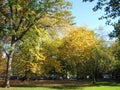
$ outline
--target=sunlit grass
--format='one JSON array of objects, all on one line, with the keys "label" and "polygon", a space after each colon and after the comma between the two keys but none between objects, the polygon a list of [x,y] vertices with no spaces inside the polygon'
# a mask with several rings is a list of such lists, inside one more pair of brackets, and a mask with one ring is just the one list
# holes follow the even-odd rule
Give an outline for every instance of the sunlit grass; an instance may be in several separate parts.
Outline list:
[{"label": "sunlit grass", "polygon": [[93,86],[89,87],[12,87],[8,89],[2,88],[0,88],[0,90],[120,90],[120,86]]}]

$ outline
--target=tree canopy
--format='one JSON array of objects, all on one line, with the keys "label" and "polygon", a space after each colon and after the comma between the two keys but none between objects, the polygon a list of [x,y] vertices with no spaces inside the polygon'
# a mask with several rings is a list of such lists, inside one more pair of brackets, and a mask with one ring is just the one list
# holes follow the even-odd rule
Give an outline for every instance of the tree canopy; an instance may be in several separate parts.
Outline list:
[{"label": "tree canopy", "polygon": [[[10,86],[9,82],[11,69],[11,66],[13,55],[18,44],[17,44],[26,34],[30,29],[37,25],[38,26],[45,29],[50,27],[56,24],[60,21],[68,23],[71,23],[72,18],[70,12],[67,10],[71,7],[71,3],[65,0],[4,0],[0,1],[0,21],[1,19],[0,26],[0,45],[1,47],[4,51],[5,52],[8,59],[7,62],[7,66],[5,82],[5,87],[9,87]],[[41,23],[44,21],[41,22],[41,19],[47,18],[47,17],[49,18],[45,20],[47,21],[48,19],[52,21],[55,20],[53,21],[55,22],[51,23],[44,22],[48,24]]]}]

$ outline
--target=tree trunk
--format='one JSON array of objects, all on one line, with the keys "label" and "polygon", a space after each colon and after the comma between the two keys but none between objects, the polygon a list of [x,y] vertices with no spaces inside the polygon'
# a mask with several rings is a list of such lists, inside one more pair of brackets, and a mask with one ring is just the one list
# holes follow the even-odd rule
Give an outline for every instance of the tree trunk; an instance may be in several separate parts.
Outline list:
[{"label": "tree trunk", "polygon": [[92,77],[92,84],[96,84],[96,82],[95,71],[94,71],[91,73]]},{"label": "tree trunk", "polygon": [[12,52],[9,56],[8,54],[7,62],[6,71],[5,82],[4,86],[5,84],[5,88],[9,88],[10,86],[10,81],[11,69],[11,65],[12,61],[13,51]]},{"label": "tree trunk", "polygon": [[93,84],[96,84],[96,79],[94,74],[93,77]]},{"label": "tree trunk", "polygon": [[79,80],[79,71],[80,67],[79,69],[79,64],[77,64],[76,67],[76,80]]},{"label": "tree trunk", "polygon": [[[14,52],[14,50],[15,49],[11,50],[7,56],[7,63],[6,70],[5,81],[4,86],[5,88],[9,88],[10,86],[10,82],[11,70],[11,66]],[[15,45],[16,44],[14,44],[10,46],[14,48]]]}]

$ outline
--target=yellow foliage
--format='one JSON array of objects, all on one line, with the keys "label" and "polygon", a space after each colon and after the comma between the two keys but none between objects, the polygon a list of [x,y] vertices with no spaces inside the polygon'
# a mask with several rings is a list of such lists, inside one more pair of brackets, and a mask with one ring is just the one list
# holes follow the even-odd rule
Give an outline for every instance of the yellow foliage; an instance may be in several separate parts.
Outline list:
[{"label": "yellow foliage", "polygon": [[20,46],[22,51],[21,52],[21,58],[25,64],[26,70],[29,70],[33,72],[34,73],[40,73],[41,71],[40,72],[41,68],[40,70],[42,63],[43,65],[43,62],[46,58],[45,54],[44,56],[45,51],[44,53],[43,42],[44,42],[48,39],[48,35],[47,31],[43,30],[44,29],[39,29],[36,27],[33,28],[33,29],[28,32],[27,33],[23,38],[23,39]]},{"label": "yellow foliage", "polygon": [[94,31],[89,30],[85,27],[82,27],[78,28],[74,28],[70,31],[69,32],[68,36],[66,36],[63,40],[64,44],[63,42],[62,50],[61,54],[65,57],[69,57],[67,58],[74,57],[78,57],[79,59],[88,58],[89,58],[90,54],[91,56],[92,51],[96,46],[96,38],[93,32]]}]

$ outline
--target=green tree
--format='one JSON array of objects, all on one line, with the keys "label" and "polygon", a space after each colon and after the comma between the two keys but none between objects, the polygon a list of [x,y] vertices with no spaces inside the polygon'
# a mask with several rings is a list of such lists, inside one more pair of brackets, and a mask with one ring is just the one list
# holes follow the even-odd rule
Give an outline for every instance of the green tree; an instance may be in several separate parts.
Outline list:
[{"label": "green tree", "polygon": [[58,58],[58,51],[59,53],[58,48],[59,48],[61,44],[61,40],[58,36],[54,35],[53,34],[52,39],[50,35],[49,40],[48,38],[47,42],[44,43],[44,46],[43,46],[46,52],[45,53],[46,58],[45,58],[43,67],[42,67],[44,71],[44,74],[48,73],[49,71],[54,70],[54,72],[59,73],[60,73],[62,68],[61,65],[60,60]]},{"label": "green tree", "polygon": [[105,43],[103,40],[98,40],[96,48],[95,47],[92,53],[91,58],[90,57],[86,63],[86,68],[85,66],[86,70],[87,72],[88,70],[88,74],[90,74],[92,76],[93,80],[93,84],[97,83],[96,82],[97,75],[100,73],[103,74],[108,72],[112,70],[114,66],[115,60],[111,50],[109,48]]},{"label": "green tree", "polygon": [[[5,81],[5,87],[9,88],[10,87],[9,78],[10,80],[11,69],[11,65],[14,52],[16,48],[17,42],[19,42],[23,37],[33,26],[37,25],[41,26],[43,25],[39,24],[40,20],[41,19],[47,16],[52,18],[56,18],[60,20],[68,20],[69,22],[70,17],[65,17],[68,11],[66,10],[71,6],[70,2],[68,2],[64,0],[43,0],[45,1],[37,0],[4,0],[0,1],[0,21],[1,19],[0,26],[0,30],[1,28],[0,35],[0,40],[7,57],[7,65]],[[47,27],[49,26],[45,26],[43,27]],[[64,16],[64,17],[61,16],[65,15]]]},{"label": "green tree", "polygon": [[110,49],[111,50],[114,57],[115,57],[115,61],[114,68],[112,71],[113,74],[116,79],[117,74],[120,74],[119,71],[120,73],[120,42],[115,42],[111,44]]}]

